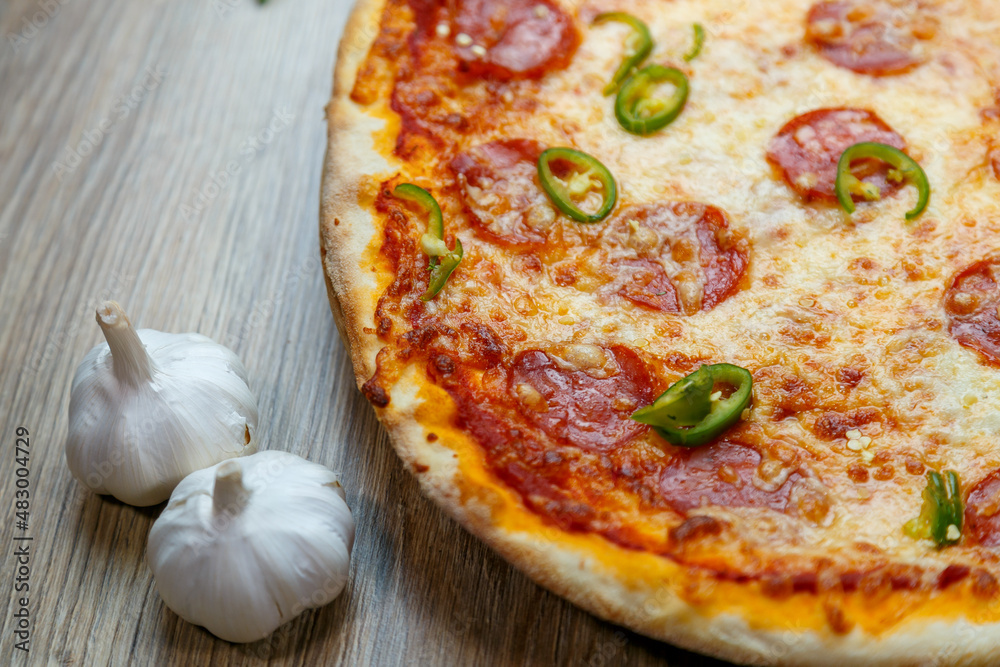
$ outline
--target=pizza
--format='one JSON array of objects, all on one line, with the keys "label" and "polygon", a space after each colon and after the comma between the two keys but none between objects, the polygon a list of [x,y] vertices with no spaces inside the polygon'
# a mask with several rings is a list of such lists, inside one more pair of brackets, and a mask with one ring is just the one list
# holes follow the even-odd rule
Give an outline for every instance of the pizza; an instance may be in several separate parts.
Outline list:
[{"label": "pizza", "polygon": [[604,619],[689,649],[749,664],[1000,664],[1000,7],[994,0],[650,0],[361,0],[350,17],[336,67],[321,204],[321,248],[332,310],[351,353],[358,383],[427,496],[536,582]]}]

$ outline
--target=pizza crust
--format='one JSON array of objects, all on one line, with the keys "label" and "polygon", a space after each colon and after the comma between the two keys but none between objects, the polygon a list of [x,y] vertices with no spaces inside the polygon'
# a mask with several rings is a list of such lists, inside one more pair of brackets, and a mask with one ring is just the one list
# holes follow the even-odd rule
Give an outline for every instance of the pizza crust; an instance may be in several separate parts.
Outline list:
[{"label": "pizza crust", "polygon": [[[673,561],[620,548],[594,535],[571,535],[554,529],[524,507],[518,496],[491,479],[476,457],[477,444],[449,423],[454,401],[413,366],[390,389],[392,403],[376,410],[398,455],[419,481],[422,492],[466,528],[539,584],[602,618],[679,646],[745,664],[834,665],[862,662],[869,665],[996,664],[1000,659],[1000,624],[978,625],[957,616],[953,623],[913,618],[900,627],[877,636],[857,629],[837,635],[824,622],[804,629],[800,621],[782,628],[782,619],[793,618],[798,603],[764,598],[751,591],[743,613],[709,613],[676,593],[689,575]],[[388,152],[379,150],[380,133],[391,121],[357,105],[349,98],[354,78],[376,36],[386,0],[359,0],[346,26],[337,61],[332,100],[327,108],[328,136],[320,209],[320,246],[329,300],[337,326],[349,349],[359,387],[374,374],[380,344],[372,329],[376,302],[387,281],[378,258],[377,226],[368,208],[379,182],[392,175],[397,168]],[[739,599],[739,584],[718,584]],[[942,593],[942,604],[961,604]],[[429,443],[430,431],[441,437]],[[434,411],[423,408],[433,402]]]}]

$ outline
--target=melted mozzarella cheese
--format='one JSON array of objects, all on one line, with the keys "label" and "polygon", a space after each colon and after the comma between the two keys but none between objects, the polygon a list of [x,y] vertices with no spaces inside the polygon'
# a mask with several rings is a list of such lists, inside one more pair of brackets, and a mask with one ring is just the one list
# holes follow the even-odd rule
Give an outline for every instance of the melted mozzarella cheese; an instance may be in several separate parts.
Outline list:
[{"label": "melted mozzarella cheese", "polygon": [[[929,60],[906,75],[876,78],[836,67],[803,43],[806,1],[743,3],[736,12],[730,2],[679,0],[664,7],[631,2],[632,10],[648,23],[657,46],[649,62],[679,63],[695,21],[708,30],[704,51],[689,65],[691,96],[678,120],[652,137],[636,137],[621,130],[602,88],[620,60],[621,27],[611,25],[584,29],[584,40],[571,66],[544,79],[538,98],[548,101],[524,126],[506,125],[480,141],[524,136],[551,146],[571,146],[594,155],[616,175],[622,205],[679,200],[698,201],[721,208],[751,247],[747,287],[711,311],[682,315],[658,313],[622,300],[611,305],[594,298],[583,275],[576,285],[562,285],[549,274],[524,271],[516,252],[488,243],[468,227],[459,231],[469,259],[439,298],[468,307],[484,319],[527,333],[524,348],[561,341],[593,345],[617,342],[660,356],[676,353],[758,369],[775,366],[802,381],[816,403],[775,422],[756,406],[748,415],[772,440],[787,442],[809,454],[799,461],[810,477],[792,496],[803,512],[824,529],[811,537],[819,543],[865,541],[914,556],[929,554],[927,546],[902,537],[902,523],[919,513],[924,476],[907,472],[899,461],[911,455],[930,468],[957,470],[963,480],[977,480],[1000,465],[1000,371],[950,338],[942,298],[949,278],[968,263],[1000,250],[1000,186],[984,166],[988,131],[979,111],[993,104],[992,63],[1000,62],[1000,8],[987,2],[935,2],[936,35],[927,45]],[[838,105],[872,110],[902,135],[931,180],[933,195],[924,216],[909,224],[903,218],[915,200],[915,189],[908,185],[884,201],[860,205],[852,218],[833,205],[804,202],[764,159],[769,141],[788,120],[810,110]],[[885,419],[860,426],[861,437],[817,438],[811,422],[825,410],[872,407]],[[672,274],[683,303],[700,303],[701,278]],[[845,367],[863,367],[863,381],[849,391],[838,388],[833,379]],[[562,360],[574,368],[601,368],[595,356],[575,352]],[[845,470],[858,463],[873,475],[861,484],[851,480]],[[636,249],[661,243],[647,234],[628,241]],[[574,224],[538,215],[538,226]]]}]

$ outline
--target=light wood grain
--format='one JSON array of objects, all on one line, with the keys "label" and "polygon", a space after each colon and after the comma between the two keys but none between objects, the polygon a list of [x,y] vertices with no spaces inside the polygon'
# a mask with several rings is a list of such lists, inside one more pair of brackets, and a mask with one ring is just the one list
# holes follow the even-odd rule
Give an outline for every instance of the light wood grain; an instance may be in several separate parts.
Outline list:
[{"label": "light wood grain", "polygon": [[[350,3],[337,0],[273,0],[263,8],[250,0],[48,1],[15,0],[0,4],[0,364],[0,482],[3,498],[0,646],[0,662],[23,664],[319,664],[710,664],[712,662],[600,622],[534,585],[422,498],[357,390],[328,308],[316,243],[320,171],[325,144],[324,105],[329,96],[334,54]],[[77,363],[101,337],[92,312],[103,297],[121,301],[138,327],[201,332],[233,347],[247,364],[260,405],[262,447],[290,451],[340,471],[358,526],[350,583],[338,601],[302,616],[266,640],[247,646],[230,645],[179,619],[161,603],[144,559],[146,535],[162,506],[140,510],[86,492],[69,474],[63,454],[70,383]],[[31,432],[31,653],[13,649],[14,499],[14,432],[21,425]],[[106,119],[107,132],[74,170],[55,167]],[[240,171],[217,190],[205,183],[234,160]],[[261,136],[277,113],[293,116],[285,127]],[[201,190],[206,196],[197,216],[183,215]],[[139,85],[133,107],[124,113],[118,101]],[[246,142],[258,135],[259,151]]]}]

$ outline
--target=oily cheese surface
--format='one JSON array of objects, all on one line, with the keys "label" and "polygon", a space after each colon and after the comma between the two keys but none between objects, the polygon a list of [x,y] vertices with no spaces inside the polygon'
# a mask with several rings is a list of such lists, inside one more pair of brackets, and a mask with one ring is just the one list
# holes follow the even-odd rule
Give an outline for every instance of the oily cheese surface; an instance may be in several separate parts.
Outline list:
[{"label": "oily cheese surface", "polygon": [[[571,60],[534,81],[463,80],[461,94],[444,100],[454,111],[495,98],[501,105],[474,109],[501,122],[472,123],[459,134],[442,131],[445,147],[400,151],[397,137],[408,130],[388,98],[395,72],[372,55],[415,27],[408,4],[361,0],[341,46],[329,115],[330,135],[321,206],[321,243],[333,310],[350,344],[357,377],[426,493],[535,580],[602,616],[662,639],[731,659],[758,663],[840,664],[847,660],[900,664],[996,664],[1000,643],[995,582],[1000,570],[990,545],[963,543],[944,549],[904,536],[901,525],[919,513],[925,470],[955,470],[968,488],[1000,469],[1000,369],[949,331],[949,289],[956,274],[1000,251],[1000,182],[991,167],[1000,67],[1000,8],[990,2],[889,2],[890,10],[933,19],[921,32],[920,64],[899,75],[871,76],[835,65],[804,38],[812,2],[561,2],[552,5],[572,17],[580,38]],[[591,363],[581,351],[620,345],[647,359],[724,361],[752,369],[758,388],[740,434],[763,454],[750,484],[788,491],[781,509],[707,503],[684,511],[635,511],[627,498],[612,508],[617,521],[630,521],[639,535],[626,545],[596,530],[564,531],[496,475],[460,415],[461,398],[427,371],[427,358],[393,356],[408,322],[394,313],[390,333],[379,333],[379,304],[400,272],[384,252],[389,207],[383,188],[409,180],[439,194],[449,233],[461,239],[467,255],[443,291],[421,311],[426,318],[487,324],[513,353],[548,349],[578,371]],[[568,247],[602,248],[579,256],[515,247],[487,233],[475,224],[456,196],[454,157],[478,145],[515,138],[585,150],[611,169],[621,191],[617,211],[664,201],[700,202],[725,213],[728,241],[746,250],[747,264],[735,293],[704,310],[705,278],[675,279],[679,312],[662,312],[604,293],[606,264],[616,262],[612,224],[585,228],[560,219],[544,230]],[[903,219],[916,197],[908,186],[849,217],[831,203],[807,200],[793,189],[766,158],[770,142],[789,121],[816,108],[869,109],[898,134],[934,188],[928,209],[912,223]],[[657,46],[649,60],[681,66],[691,79],[691,96],[678,120],[657,135],[641,138],[622,131],[602,90],[621,58],[624,26],[588,24],[599,11],[630,11],[648,24]],[[678,557],[664,536],[696,516],[724,523],[733,546],[769,563],[769,573],[818,571],[818,583],[792,588],[764,576],[719,578],[719,560],[753,569],[723,545],[693,561]],[[913,568],[913,586],[843,582],[867,563],[873,568]],[[674,454],[649,434],[628,443],[649,460]],[[694,22],[705,25],[707,40],[700,56],[684,65]],[[540,257],[543,271],[526,271],[525,256]],[[379,353],[387,371],[372,391]],[[684,373],[666,368],[659,389]]]}]

